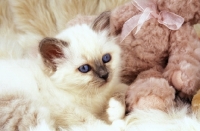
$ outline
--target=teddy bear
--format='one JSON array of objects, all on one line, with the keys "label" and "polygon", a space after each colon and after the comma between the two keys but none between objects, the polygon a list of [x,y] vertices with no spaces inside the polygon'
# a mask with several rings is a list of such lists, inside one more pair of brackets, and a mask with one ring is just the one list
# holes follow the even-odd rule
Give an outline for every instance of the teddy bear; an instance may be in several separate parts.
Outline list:
[{"label": "teddy bear", "polygon": [[127,112],[130,112],[137,108],[142,109],[154,108],[162,110],[166,110],[172,106],[177,105],[176,100],[179,99],[186,101],[190,103],[192,98],[196,93],[200,87],[200,42],[194,29],[193,25],[200,22],[200,0],[133,0],[123,5],[118,7],[111,11],[106,11],[100,14],[94,21],[93,28],[98,31],[105,29],[109,30],[109,35],[115,36],[117,44],[119,44],[122,50],[121,59],[122,64],[121,68],[121,78],[123,82],[129,85],[126,95]]}]

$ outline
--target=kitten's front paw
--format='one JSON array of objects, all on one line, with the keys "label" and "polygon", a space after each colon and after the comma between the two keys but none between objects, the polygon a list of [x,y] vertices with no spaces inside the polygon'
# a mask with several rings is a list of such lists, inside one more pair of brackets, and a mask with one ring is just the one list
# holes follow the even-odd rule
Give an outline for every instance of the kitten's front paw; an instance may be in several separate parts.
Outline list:
[{"label": "kitten's front paw", "polygon": [[124,131],[126,126],[125,121],[123,120],[117,120],[113,121],[113,122],[111,126],[116,130],[114,131]]},{"label": "kitten's front paw", "polygon": [[111,123],[112,122],[116,120],[121,119],[124,117],[125,113],[125,98],[124,94],[118,93],[116,93],[109,101],[108,109],[106,111],[108,115],[108,119]]},{"label": "kitten's front paw", "polygon": [[33,128],[34,127],[30,127],[30,130],[28,131],[54,131],[54,129],[51,129],[49,125],[47,124],[45,120],[44,120],[40,122],[37,126]]}]

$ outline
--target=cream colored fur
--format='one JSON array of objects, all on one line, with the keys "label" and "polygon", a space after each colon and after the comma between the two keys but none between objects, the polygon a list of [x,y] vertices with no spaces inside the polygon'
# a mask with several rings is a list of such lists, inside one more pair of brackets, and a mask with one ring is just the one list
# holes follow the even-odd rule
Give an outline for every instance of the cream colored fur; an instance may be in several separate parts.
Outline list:
[{"label": "cream colored fur", "polygon": [[[0,58],[5,58],[10,57],[14,58],[23,57],[28,54],[32,49],[37,47],[36,43],[44,37],[51,37],[57,35],[61,31],[66,28],[67,22],[72,19],[78,15],[97,15],[103,11],[112,9],[119,5],[120,5],[130,0],[127,0],[86,0],[0,0],[0,37],[1,41],[0,42]],[[13,47],[15,50],[10,51]],[[20,37],[25,35],[27,37]]]},{"label": "cream colored fur", "polygon": [[112,0],[109,1],[105,0],[100,0],[102,1],[96,0],[91,1],[85,0],[80,0],[82,1],[76,0],[69,0],[65,1],[61,0],[27,0],[6,0],[8,1],[1,0],[0,3],[1,8],[0,11],[1,19],[1,23],[3,23],[9,27],[10,25],[15,26],[15,29],[24,32],[32,32],[44,35],[55,34],[57,34],[57,31],[60,31],[64,29],[67,22],[75,17],[79,14],[86,15],[95,15],[100,13],[103,11],[112,9],[130,0],[116,0],[118,1]]}]

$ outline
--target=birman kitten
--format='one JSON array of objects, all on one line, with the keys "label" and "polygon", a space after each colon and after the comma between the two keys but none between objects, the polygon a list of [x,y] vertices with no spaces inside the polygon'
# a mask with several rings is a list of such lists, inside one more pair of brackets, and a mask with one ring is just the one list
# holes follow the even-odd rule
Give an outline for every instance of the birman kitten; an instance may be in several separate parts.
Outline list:
[{"label": "birman kitten", "polygon": [[95,26],[84,24],[78,24],[66,29],[53,38],[44,38],[39,44],[38,58],[32,58],[16,60],[0,60],[0,72],[1,76],[0,83],[0,130],[10,129],[10,131],[21,130],[26,130],[33,129],[45,121],[50,130],[67,129],[71,126],[78,125],[99,120],[109,124],[116,120],[124,118],[125,112],[125,105],[124,96],[127,86],[121,83],[119,75],[120,71],[120,48],[115,43],[114,38],[109,37],[106,30],[95,30]]}]

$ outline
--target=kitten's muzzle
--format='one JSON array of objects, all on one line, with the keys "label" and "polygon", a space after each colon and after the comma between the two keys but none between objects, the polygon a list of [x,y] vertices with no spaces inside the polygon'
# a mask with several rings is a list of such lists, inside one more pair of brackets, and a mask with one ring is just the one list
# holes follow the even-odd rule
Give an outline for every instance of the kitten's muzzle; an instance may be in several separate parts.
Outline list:
[{"label": "kitten's muzzle", "polygon": [[101,64],[97,63],[96,65],[96,69],[95,72],[97,76],[105,81],[108,79],[109,75],[109,73],[105,65],[103,65],[100,63]]},{"label": "kitten's muzzle", "polygon": [[101,72],[103,73],[99,73],[99,77],[105,80],[107,80],[107,79],[109,75],[109,73],[107,72]]}]

